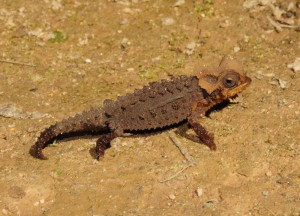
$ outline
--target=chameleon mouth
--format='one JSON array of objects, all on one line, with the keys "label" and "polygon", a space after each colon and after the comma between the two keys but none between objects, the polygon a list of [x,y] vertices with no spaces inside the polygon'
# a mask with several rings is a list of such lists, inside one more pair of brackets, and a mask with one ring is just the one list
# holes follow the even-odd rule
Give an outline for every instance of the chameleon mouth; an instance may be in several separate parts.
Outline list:
[{"label": "chameleon mouth", "polygon": [[238,92],[239,93],[249,86],[252,81],[251,78],[247,77],[246,76],[244,80],[242,80],[241,84],[237,86],[237,87],[233,89],[228,92],[228,97],[232,99],[234,99],[238,96]]}]

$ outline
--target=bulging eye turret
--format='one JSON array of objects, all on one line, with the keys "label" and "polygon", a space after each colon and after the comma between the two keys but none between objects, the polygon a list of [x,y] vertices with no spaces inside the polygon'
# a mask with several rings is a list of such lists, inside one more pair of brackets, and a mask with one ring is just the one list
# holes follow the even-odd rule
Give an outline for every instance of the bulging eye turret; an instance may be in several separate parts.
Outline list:
[{"label": "bulging eye turret", "polygon": [[234,72],[230,73],[229,73],[225,75],[222,79],[222,83],[225,88],[230,89],[237,87],[239,82],[239,75]]}]

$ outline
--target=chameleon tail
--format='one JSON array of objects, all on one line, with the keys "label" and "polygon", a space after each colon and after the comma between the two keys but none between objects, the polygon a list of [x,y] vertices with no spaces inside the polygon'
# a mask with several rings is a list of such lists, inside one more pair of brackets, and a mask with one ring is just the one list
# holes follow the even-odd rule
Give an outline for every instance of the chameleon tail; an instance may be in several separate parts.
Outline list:
[{"label": "chameleon tail", "polygon": [[64,120],[53,125],[43,131],[38,138],[33,148],[33,153],[35,157],[46,160],[47,158],[42,151],[49,143],[51,141],[60,135],[76,132],[90,131],[93,132],[104,131],[108,129],[104,120],[103,115],[102,109],[92,109],[90,110]]}]

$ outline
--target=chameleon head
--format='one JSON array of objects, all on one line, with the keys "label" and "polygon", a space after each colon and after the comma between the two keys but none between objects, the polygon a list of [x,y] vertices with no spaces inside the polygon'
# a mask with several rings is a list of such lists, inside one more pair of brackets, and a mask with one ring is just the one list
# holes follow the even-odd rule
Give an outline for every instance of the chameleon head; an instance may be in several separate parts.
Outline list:
[{"label": "chameleon head", "polygon": [[230,69],[226,69],[228,70],[222,70],[218,78],[218,82],[216,84],[215,88],[221,93],[221,97],[224,99],[235,97],[236,95],[242,91],[251,83],[251,79],[243,73],[239,73],[239,71],[237,71]]},{"label": "chameleon head", "polygon": [[240,92],[244,90],[251,82],[251,80],[244,72],[239,66],[237,62],[233,58],[229,56],[225,56],[222,60],[218,68],[203,68],[197,76],[199,80],[199,85],[209,93],[214,99],[216,103],[217,103],[225,99],[233,98]]}]

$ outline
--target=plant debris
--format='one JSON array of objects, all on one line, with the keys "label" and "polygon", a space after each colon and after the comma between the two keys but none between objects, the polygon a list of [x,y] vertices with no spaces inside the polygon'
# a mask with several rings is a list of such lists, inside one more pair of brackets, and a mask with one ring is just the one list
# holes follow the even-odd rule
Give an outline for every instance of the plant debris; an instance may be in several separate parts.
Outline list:
[{"label": "plant debris", "polygon": [[49,42],[54,43],[60,43],[66,41],[68,38],[68,36],[64,35],[63,34],[61,31],[55,30],[54,32],[53,30],[54,37],[49,39]]}]

